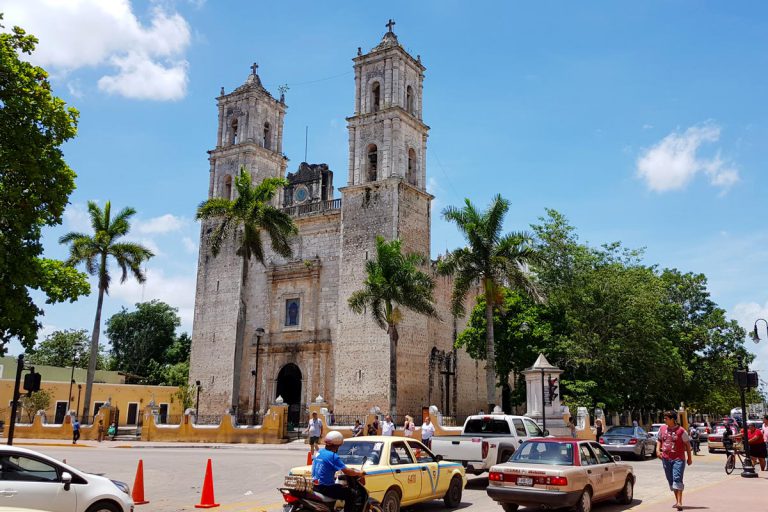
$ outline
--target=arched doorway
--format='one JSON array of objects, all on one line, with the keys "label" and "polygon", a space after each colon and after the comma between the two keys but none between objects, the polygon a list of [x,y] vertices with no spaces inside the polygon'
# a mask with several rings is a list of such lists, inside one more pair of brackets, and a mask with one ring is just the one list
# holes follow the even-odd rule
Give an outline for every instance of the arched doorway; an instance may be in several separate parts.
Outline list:
[{"label": "arched doorway", "polygon": [[288,407],[288,423],[297,427],[300,420],[301,414],[302,378],[302,374],[298,366],[292,363],[289,363],[282,367],[277,377],[276,396],[281,396]]}]

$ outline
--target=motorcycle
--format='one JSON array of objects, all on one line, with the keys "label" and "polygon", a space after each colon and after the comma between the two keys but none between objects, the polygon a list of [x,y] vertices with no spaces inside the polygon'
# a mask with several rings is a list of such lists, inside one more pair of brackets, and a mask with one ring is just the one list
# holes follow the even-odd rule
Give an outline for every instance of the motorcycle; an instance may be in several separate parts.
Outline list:
[{"label": "motorcycle", "polygon": [[[303,511],[322,512],[341,512],[344,507],[344,502],[322,495],[314,490],[311,479],[302,476],[288,475],[285,479],[284,487],[279,488],[285,502],[284,512],[299,512]],[[367,490],[360,481],[361,477],[355,477],[344,475],[337,476],[337,482],[347,486],[351,489],[356,502],[355,509],[359,512],[383,512],[381,505],[377,500],[371,498]]]}]

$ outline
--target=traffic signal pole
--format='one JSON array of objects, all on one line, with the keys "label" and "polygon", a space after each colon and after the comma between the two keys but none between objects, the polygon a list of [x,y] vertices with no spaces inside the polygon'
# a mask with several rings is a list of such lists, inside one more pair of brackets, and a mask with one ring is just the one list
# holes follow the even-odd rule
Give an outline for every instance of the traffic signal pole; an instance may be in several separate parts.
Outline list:
[{"label": "traffic signal pole", "polygon": [[18,403],[20,399],[20,392],[19,388],[21,380],[21,376],[24,369],[24,355],[22,354],[18,356],[17,369],[13,393],[13,397],[10,422],[8,434],[8,439],[7,444],[12,445],[13,443],[14,433],[18,407]]}]

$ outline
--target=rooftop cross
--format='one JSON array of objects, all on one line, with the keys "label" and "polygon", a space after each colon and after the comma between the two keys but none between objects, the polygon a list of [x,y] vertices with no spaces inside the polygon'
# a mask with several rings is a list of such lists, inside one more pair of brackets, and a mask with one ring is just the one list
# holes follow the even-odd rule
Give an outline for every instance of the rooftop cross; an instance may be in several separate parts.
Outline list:
[{"label": "rooftop cross", "polygon": [[253,75],[257,75],[257,71],[259,66],[258,64],[254,62],[252,66],[250,68],[252,69],[252,73]]},{"label": "rooftop cross", "polygon": [[388,23],[385,25],[388,29],[389,32],[393,32],[392,28],[396,23],[391,19],[389,19]]}]

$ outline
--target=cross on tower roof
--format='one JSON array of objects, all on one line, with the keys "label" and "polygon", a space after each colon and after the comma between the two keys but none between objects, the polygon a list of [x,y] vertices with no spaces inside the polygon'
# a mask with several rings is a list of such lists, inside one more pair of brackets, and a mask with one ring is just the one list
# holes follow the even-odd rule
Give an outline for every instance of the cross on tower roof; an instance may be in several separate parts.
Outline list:
[{"label": "cross on tower roof", "polygon": [[391,19],[390,18],[388,22],[385,26],[387,27],[389,32],[393,32],[392,27],[397,23]]},{"label": "cross on tower roof", "polygon": [[257,75],[257,71],[259,66],[258,64],[254,62],[252,66],[250,68],[252,69],[252,73],[253,75]]}]

